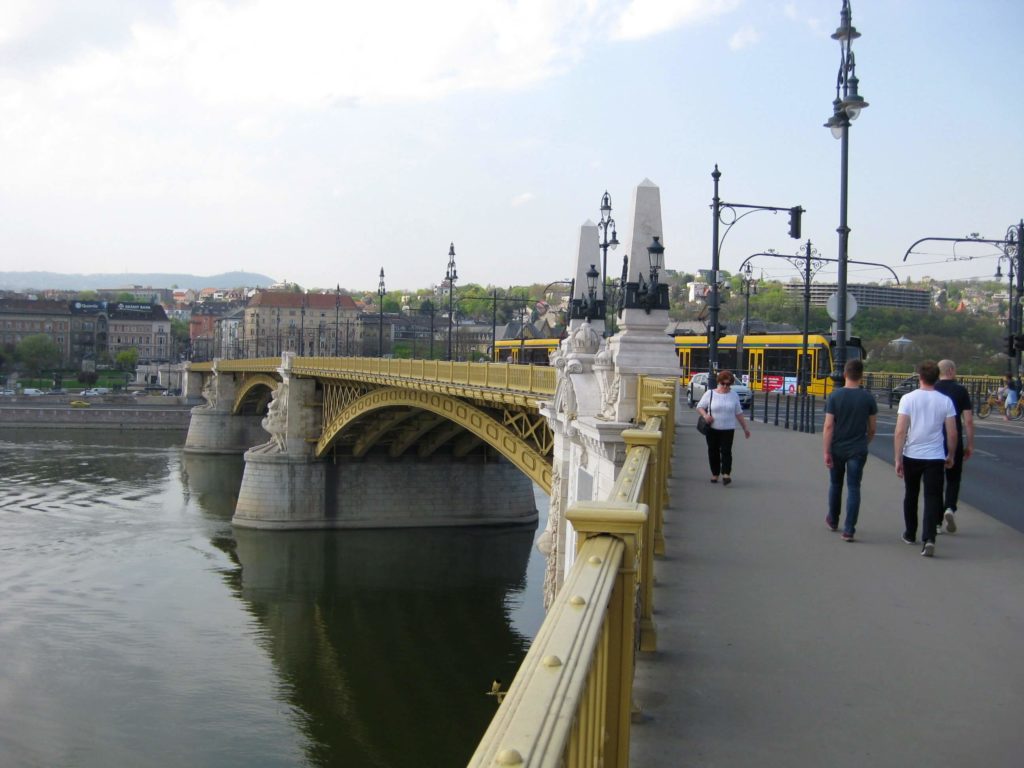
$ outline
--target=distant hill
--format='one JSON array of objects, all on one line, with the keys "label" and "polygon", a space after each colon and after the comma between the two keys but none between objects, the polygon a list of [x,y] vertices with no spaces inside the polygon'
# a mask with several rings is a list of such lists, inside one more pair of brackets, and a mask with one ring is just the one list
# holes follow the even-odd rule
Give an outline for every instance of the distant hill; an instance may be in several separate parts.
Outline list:
[{"label": "distant hill", "polygon": [[207,276],[187,274],[159,273],[72,274],[46,272],[0,272],[0,290],[18,291],[55,289],[60,290],[87,290],[129,288],[136,286],[155,288],[169,288],[176,286],[181,289],[197,289],[207,288],[228,289],[242,286],[253,287],[267,287],[276,282],[273,278],[260,274],[237,271]]}]

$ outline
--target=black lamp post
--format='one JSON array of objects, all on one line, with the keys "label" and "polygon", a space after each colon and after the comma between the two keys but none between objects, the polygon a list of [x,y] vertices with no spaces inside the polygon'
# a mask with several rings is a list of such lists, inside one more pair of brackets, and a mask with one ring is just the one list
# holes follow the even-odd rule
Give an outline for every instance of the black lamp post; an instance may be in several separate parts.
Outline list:
[{"label": "black lamp post", "polygon": [[824,125],[831,130],[833,136],[841,141],[840,206],[838,253],[838,273],[836,327],[836,343],[832,376],[836,386],[840,386],[843,380],[843,370],[846,360],[847,326],[847,273],[849,228],[847,224],[848,164],[849,126],[869,104],[859,95],[852,41],[861,35],[852,24],[852,15],[849,0],[843,0],[840,25],[831,37],[839,42],[841,47],[841,59],[836,82],[836,94],[833,104],[833,114]]},{"label": "black lamp post", "polygon": [[340,283],[336,285],[335,298],[336,312],[334,342],[334,356],[338,358],[339,352],[339,344],[340,326],[339,322],[340,316]]},{"label": "black lamp post", "polygon": [[306,311],[307,298],[304,291],[300,308],[300,324],[299,345],[298,352],[299,356],[304,356],[306,353],[306,349],[304,331],[304,322]]},{"label": "black lamp post", "polygon": [[1001,262],[1004,257],[1008,262],[1008,297],[1007,320],[1007,339],[1008,343],[1007,352],[1007,374],[1015,375],[1015,357],[1018,352],[1015,348],[1014,340],[1016,335],[1019,331],[1014,322],[1015,293],[1014,289],[1015,261],[1007,247],[997,263],[997,269],[995,275],[995,279],[1002,279]]},{"label": "black lamp post", "polygon": [[587,284],[587,293],[583,303],[583,317],[588,321],[592,321],[604,317],[604,302],[599,299],[597,293],[598,280],[600,276],[596,269],[595,265],[591,264],[589,270],[585,273]]},{"label": "black lamp post", "polygon": [[379,276],[378,294],[379,300],[379,340],[378,357],[383,357],[383,309],[384,297],[386,292],[385,285],[385,277],[383,268],[382,266]]},{"label": "black lamp post", "polygon": [[275,307],[276,325],[277,340],[276,351],[276,355],[280,357],[281,351],[281,342],[280,319],[281,321],[280,312],[280,307]]},{"label": "black lamp post", "polygon": [[445,278],[448,286],[449,302],[447,360],[452,361],[452,340],[454,296],[455,283],[457,279],[457,271],[455,261],[454,243],[450,243],[449,258]]},{"label": "black lamp post", "polygon": [[741,286],[745,301],[744,322],[742,332],[743,336],[749,332],[750,312],[750,295],[757,295],[757,281],[752,278],[752,264],[748,263],[743,271],[741,269]]},{"label": "black lamp post", "polygon": [[260,357],[260,316],[258,310],[255,314],[255,357]]},{"label": "black lamp post", "polygon": [[600,298],[603,304],[607,307],[608,286],[607,261],[608,249],[614,250],[619,244],[617,238],[616,225],[614,220],[611,216],[612,207],[609,193],[606,191],[602,198],[600,210],[600,219],[597,226],[601,233],[602,267],[601,276],[602,294]]}]

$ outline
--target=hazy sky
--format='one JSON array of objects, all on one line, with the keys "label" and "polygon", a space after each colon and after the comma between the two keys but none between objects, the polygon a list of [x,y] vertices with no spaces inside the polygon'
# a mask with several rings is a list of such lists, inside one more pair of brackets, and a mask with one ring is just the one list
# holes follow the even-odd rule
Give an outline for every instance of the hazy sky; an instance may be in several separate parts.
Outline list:
[{"label": "hazy sky", "polygon": [[[840,0],[290,0],[4,0],[0,5],[0,270],[82,272],[175,271],[209,274],[243,268],[305,285],[374,289],[382,265],[389,289],[425,287],[444,278],[449,242],[454,241],[460,282],[502,285],[558,280],[572,273],[579,225],[598,216],[601,194],[610,191],[621,242],[629,243],[632,189],[647,176],[661,187],[667,267],[687,271],[710,268],[712,167],[719,163],[724,201],[805,207],[804,233],[825,256],[836,257],[841,146],[822,125],[831,114],[840,48],[829,36],[839,23]],[[946,262],[953,250],[936,245],[902,263],[910,243],[927,235],[1000,237],[1024,215],[1024,45],[1024,4],[1016,0],[853,0],[853,21],[863,36],[854,43],[861,94],[871,103],[850,130],[850,258],[891,264],[901,277],[984,277],[996,271],[991,248],[960,248],[956,255],[980,258]],[[725,240],[721,268],[732,270],[756,250],[795,251],[784,215],[756,214],[741,221]],[[755,269],[777,279],[797,274],[784,260],[761,259]],[[886,276],[851,265],[851,281]],[[610,260],[609,273],[620,271],[622,248]]]}]

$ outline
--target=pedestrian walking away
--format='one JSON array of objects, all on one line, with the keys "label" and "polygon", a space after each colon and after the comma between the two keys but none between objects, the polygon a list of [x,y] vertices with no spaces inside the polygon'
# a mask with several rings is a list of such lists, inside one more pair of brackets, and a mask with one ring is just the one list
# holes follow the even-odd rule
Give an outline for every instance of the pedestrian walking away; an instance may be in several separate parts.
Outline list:
[{"label": "pedestrian walking away", "polygon": [[707,443],[711,482],[717,483],[720,475],[724,485],[731,484],[733,438],[737,423],[742,427],[746,439],[750,438],[750,432],[738,396],[730,390],[735,379],[731,371],[723,370],[716,376],[717,387],[706,391],[697,404],[697,413],[707,421],[709,428],[705,437]]},{"label": "pedestrian walking away", "polygon": [[[966,388],[956,381],[956,366],[952,360],[945,359],[938,362],[939,380],[934,387],[952,400],[956,413],[956,442],[953,465],[945,469],[945,481],[943,505],[944,509],[943,518],[946,533],[955,533],[958,527],[955,516],[958,500],[964,462],[973,454],[974,436],[973,408],[970,395]],[[936,532],[942,532],[941,522]]]},{"label": "pedestrian walking away", "polygon": [[847,488],[846,514],[842,535],[844,541],[853,542],[859,515],[861,481],[868,453],[868,445],[875,435],[878,408],[874,396],[860,386],[863,375],[863,363],[859,358],[846,362],[844,369],[844,386],[833,391],[827,400],[823,434],[824,462],[829,471],[828,510],[825,523],[831,531],[837,531],[839,523],[844,477]]},{"label": "pedestrian walking away", "polygon": [[951,399],[934,388],[940,376],[938,365],[933,361],[924,361],[918,367],[919,388],[903,396],[900,400],[894,437],[894,457],[896,475],[904,480],[905,491],[903,505],[905,530],[902,538],[906,544],[915,544],[919,524],[918,515],[918,501],[923,483],[924,489],[924,510],[921,522],[922,536],[922,555],[930,557],[934,556],[936,532],[942,508],[944,469],[952,466],[955,458],[956,423],[954,406]]}]

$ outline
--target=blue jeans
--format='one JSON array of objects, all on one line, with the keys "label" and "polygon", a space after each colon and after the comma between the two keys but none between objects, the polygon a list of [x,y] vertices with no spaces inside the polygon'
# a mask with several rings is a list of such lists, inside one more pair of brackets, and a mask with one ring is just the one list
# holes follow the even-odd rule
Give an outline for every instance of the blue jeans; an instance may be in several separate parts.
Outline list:
[{"label": "blue jeans", "polygon": [[844,533],[854,535],[859,514],[861,481],[867,456],[867,452],[845,457],[833,454],[833,465],[830,469],[830,482],[828,498],[828,515],[830,520],[838,525],[839,520],[843,485],[845,474],[847,487],[847,500]]}]

